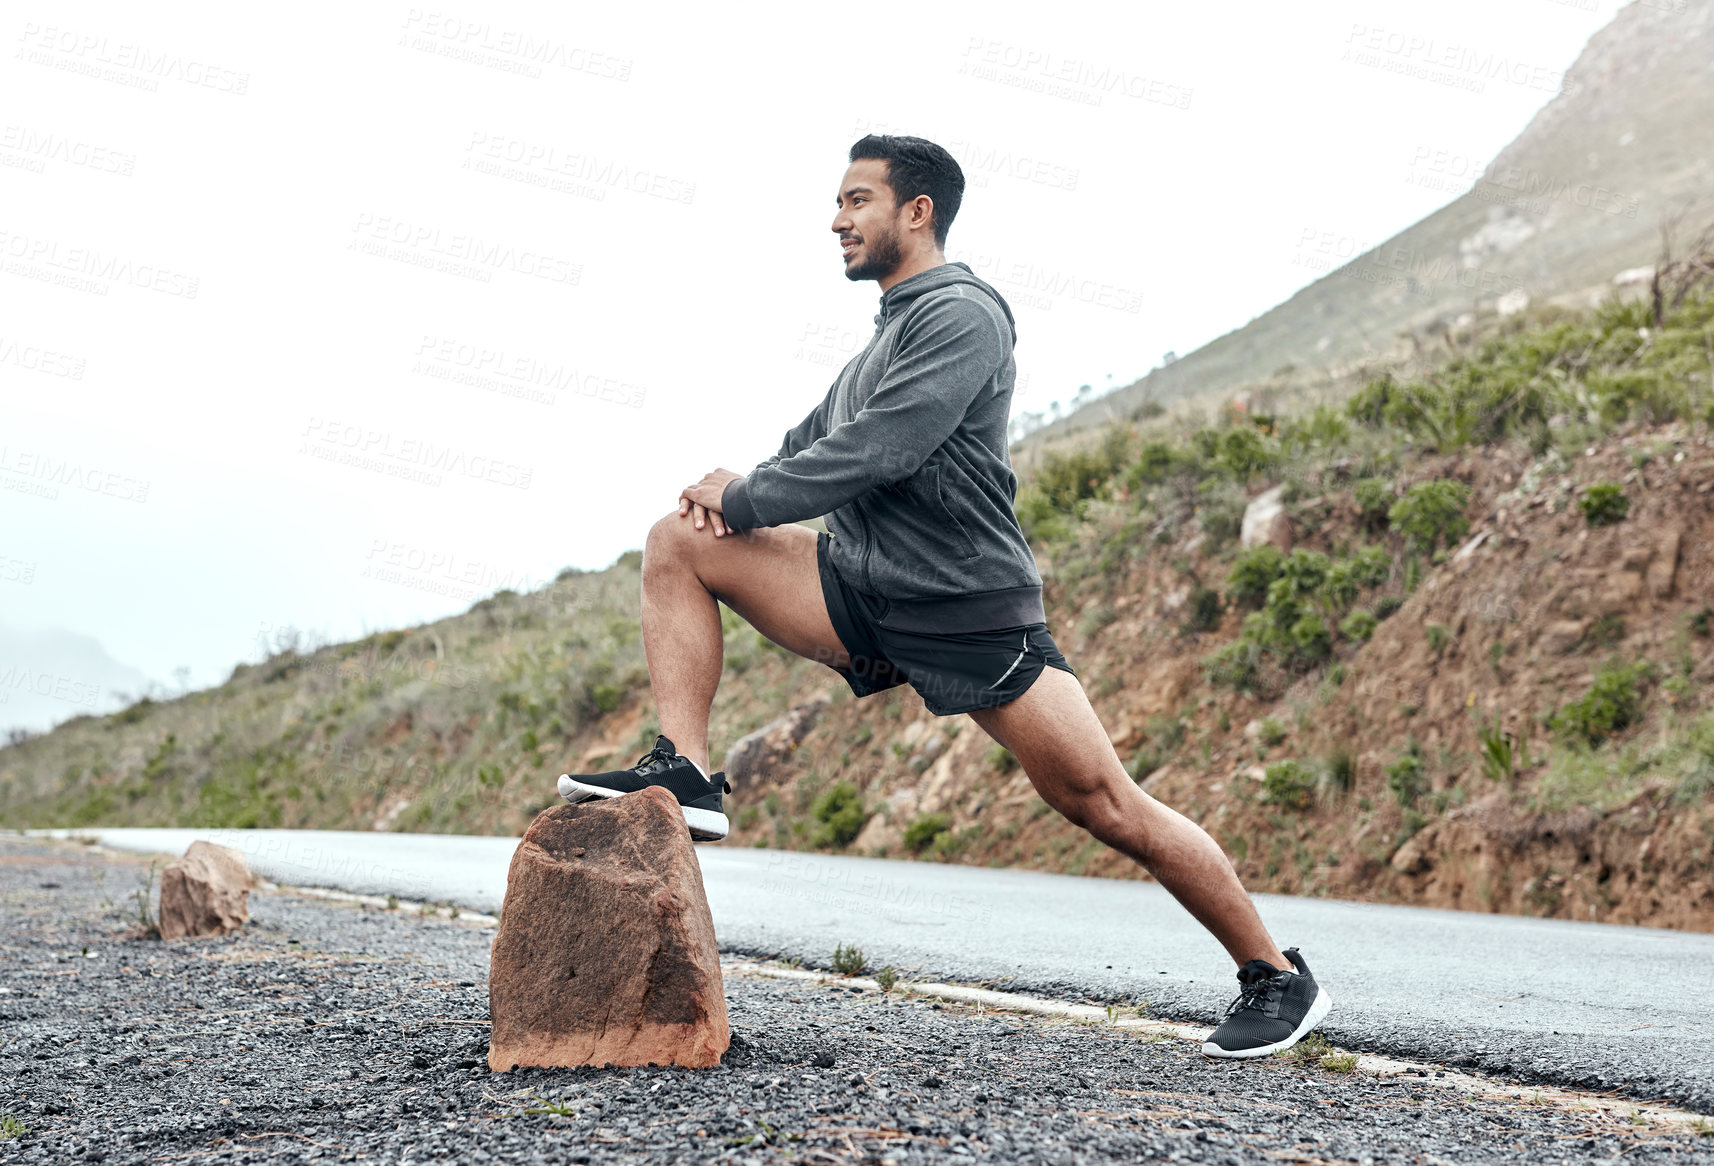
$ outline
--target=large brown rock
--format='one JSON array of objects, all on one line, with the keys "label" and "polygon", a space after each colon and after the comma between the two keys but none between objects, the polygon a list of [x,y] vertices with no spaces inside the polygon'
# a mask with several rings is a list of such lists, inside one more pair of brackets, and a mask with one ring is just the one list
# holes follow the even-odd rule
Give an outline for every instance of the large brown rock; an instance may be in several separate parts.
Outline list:
[{"label": "large brown rock", "polygon": [[162,871],[158,924],[163,939],[222,935],[242,927],[248,919],[248,896],[252,879],[245,857],[238,850],[198,840]]},{"label": "large brown rock", "polygon": [[716,937],[693,845],[676,799],[664,789],[653,787],[618,798],[554,807],[537,816],[513,855],[498,931],[492,947],[490,982],[491,1039],[488,1065],[496,1072],[516,1066],[645,1065],[713,1066],[729,1046],[729,1031]]}]

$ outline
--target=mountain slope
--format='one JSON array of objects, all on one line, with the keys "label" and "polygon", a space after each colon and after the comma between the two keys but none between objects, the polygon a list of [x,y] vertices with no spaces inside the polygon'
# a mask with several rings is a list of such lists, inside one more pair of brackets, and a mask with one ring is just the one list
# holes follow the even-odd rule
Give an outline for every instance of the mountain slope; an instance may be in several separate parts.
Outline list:
[{"label": "mountain slope", "polygon": [[[1349,260],[1312,240],[1303,250],[1305,262],[1343,264],[1270,311],[1178,360],[1032,433],[1031,445],[1091,430],[1114,416],[1133,415],[1146,402],[1162,403],[1211,393],[1228,394],[1285,366],[1333,375],[1358,365],[1408,359],[1418,339],[1467,312],[1492,312],[1501,296],[1521,289],[1533,302],[1570,297],[1582,304],[1611,287],[1615,273],[1657,260],[1661,225],[1694,205],[1686,225],[1708,220],[1714,195],[1714,2],[1691,0],[1687,4],[1631,3],[1591,40],[1568,74],[1568,84],[1494,160],[1469,192],[1381,245]],[[1432,158],[1424,160],[1423,180],[1439,181]]]}]

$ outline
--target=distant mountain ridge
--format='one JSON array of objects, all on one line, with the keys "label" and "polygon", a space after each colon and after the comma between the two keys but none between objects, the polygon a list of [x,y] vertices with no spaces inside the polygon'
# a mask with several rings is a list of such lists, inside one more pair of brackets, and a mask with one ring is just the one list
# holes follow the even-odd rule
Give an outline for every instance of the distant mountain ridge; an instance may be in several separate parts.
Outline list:
[{"label": "distant mountain ridge", "polygon": [[[1459,198],[1397,235],[1358,254],[1338,237],[1305,237],[1299,254],[1308,266],[1326,265],[1328,274],[1245,325],[1027,435],[1030,445],[1092,429],[1115,417],[1133,416],[1148,402],[1166,403],[1208,393],[1228,393],[1288,366],[1336,375],[1360,364],[1408,357],[1411,332],[1419,336],[1466,313],[1574,297],[1582,302],[1612,286],[1616,273],[1656,261],[1662,223],[1682,216],[1685,232],[1714,218],[1714,1],[1640,0],[1625,7],[1591,40],[1567,74],[1567,85]],[[1467,182],[1455,158],[1422,157],[1422,184]]]}]

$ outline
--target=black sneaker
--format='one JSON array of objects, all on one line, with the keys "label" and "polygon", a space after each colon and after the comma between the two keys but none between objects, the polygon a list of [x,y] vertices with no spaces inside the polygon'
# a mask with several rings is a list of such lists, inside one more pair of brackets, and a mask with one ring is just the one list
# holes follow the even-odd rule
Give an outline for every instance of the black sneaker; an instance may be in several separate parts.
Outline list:
[{"label": "black sneaker", "polygon": [[1278,969],[1265,960],[1251,960],[1236,972],[1241,985],[1240,995],[1228,1008],[1226,1017],[1201,1048],[1206,1056],[1222,1058],[1255,1058],[1290,1048],[1317,1026],[1331,1011],[1330,995],[1320,989],[1296,948],[1283,951],[1296,967],[1296,973]]},{"label": "black sneaker", "polygon": [[662,786],[676,797],[682,809],[693,841],[723,840],[729,832],[729,822],[722,810],[722,793],[731,791],[722,771],[706,779],[691,760],[677,753],[672,742],[663,735],[658,735],[655,746],[632,768],[589,775],[560,775],[557,785],[559,794],[569,803],[578,803],[593,797],[612,798],[639,791],[650,786]]}]

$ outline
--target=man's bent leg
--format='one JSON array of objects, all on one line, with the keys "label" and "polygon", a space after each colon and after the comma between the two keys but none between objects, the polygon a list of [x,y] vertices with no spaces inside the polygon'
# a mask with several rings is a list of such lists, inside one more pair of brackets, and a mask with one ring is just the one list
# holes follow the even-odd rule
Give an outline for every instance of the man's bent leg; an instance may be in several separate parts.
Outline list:
[{"label": "man's bent leg", "polygon": [[723,666],[723,638],[717,601],[722,601],[770,640],[797,654],[837,668],[849,667],[849,659],[828,617],[818,571],[815,530],[795,524],[715,537],[708,527],[698,531],[689,517],[674,512],[654,523],[646,540],[642,565],[642,635],[662,734],[671,739],[677,751],[711,771],[707,739],[708,718]]},{"label": "man's bent leg", "polygon": [[992,737],[1014,754],[1040,795],[1069,820],[1144,866],[1184,907],[1218,939],[1239,965],[1260,958],[1283,970],[1293,967],[1267,932],[1223,851],[1201,827],[1142,791],[1127,774],[1077,678],[1057,667],[1045,667],[1029,689],[1012,701],[968,714]]}]

